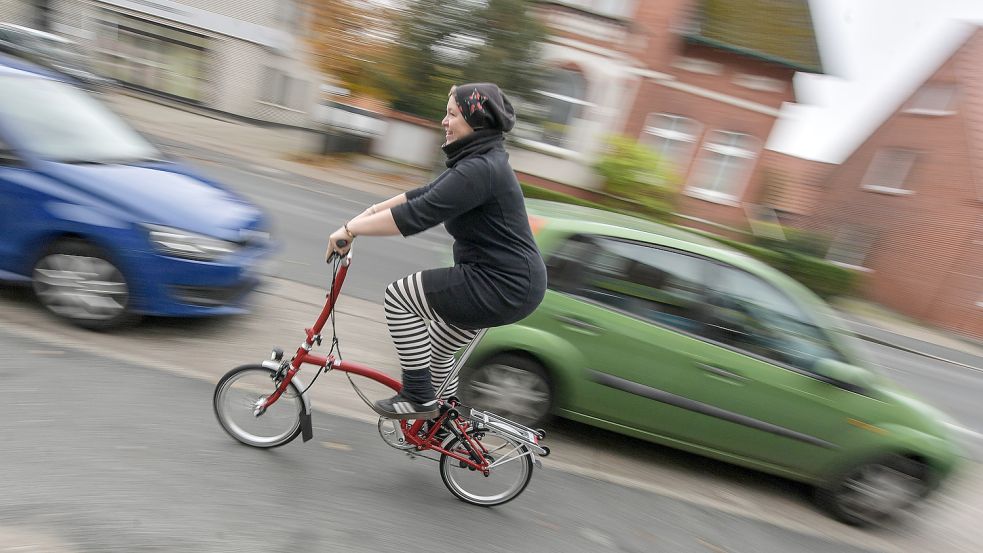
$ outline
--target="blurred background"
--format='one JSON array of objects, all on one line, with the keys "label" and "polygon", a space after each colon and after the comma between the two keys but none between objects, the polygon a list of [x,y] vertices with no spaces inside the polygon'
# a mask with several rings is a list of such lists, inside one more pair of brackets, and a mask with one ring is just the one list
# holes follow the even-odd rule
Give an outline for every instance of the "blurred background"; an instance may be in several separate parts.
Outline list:
[{"label": "blurred background", "polygon": [[[875,366],[946,410],[970,460],[962,495],[943,494],[930,511],[880,533],[857,532],[813,513],[792,484],[569,422],[556,423],[571,452],[561,474],[591,478],[592,494],[552,499],[571,503],[599,501],[589,512],[653,513],[652,517],[590,525],[586,515],[532,516],[546,507],[530,505],[518,537],[579,550],[754,551],[909,551],[924,547],[969,552],[980,546],[978,490],[983,415],[976,404],[983,353],[983,147],[983,4],[972,0],[549,0],[3,0],[0,11],[0,67],[40,67],[110,107],[149,141],[127,149],[134,163],[180,162],[182,176],[232,190],[242,201],[197,210],[240,214],[213,228],[198,223],[188,205],[215,195],[174,197],[187,219],[148,230],[158,254],[176,241],[199,252],[183,260],[214,261],[205,251],[234,252],[224,274],[162,284],[184,296],[151,300],[140,311],[155,315],[250,314],[213,321],[157,320],[113,334],[89,334],[58,326],[72,358],[84,350],[97,368],[111,350],[116,361],[211,381],[232,365],[265,355],[265,344],[292,344],[315,313],[326,275],[319,262],[329,232],[370,203],[425,183],[443,169],[441,120],[451,85],[469,82],[497,82],[515,105],[519,124],[508,137],[509,157],[527,197],[600,208],[685,229],[775,267],[830,303]],[[155,444],[140,442],[133,451],[98,441],[124,433],[105,429],[98,439],[60,426],[85,405],[63,390],[44,400],[70,410],[55,418],[16,415],[7,424],[26,445],[39,434],[65,441],[64,466],[34,503],[26,487],[0,516],[0,535],[39,551],[105,550],[105,529],[116,525],[126,501],[145,492],[124,486],[119,497],[98,499],[105,520],[47,517],[78,476],[69,469],[83,449],[94,467],[126,457],[147,473],[179,478]],[[447,262],[449,239],[439,228],[412,244],[387,238],[354,269],[347,312],[366,319],[352,349],[369,361],[393,365],[378,304],[384,284],[410,271]],[[1,370],[13,373],[40,358],[42,366],[63,367],[44,341],[50,324],[18,288],[2,288]],[[192,537],[172,550],[226,550],[213,530],[227,523],[250,551],[249,508],[215,520],[193,518],[241,498],[233,492],[144,535],[129,535],[131,550],[159,547],[185,523],[195,526]],[[29,144],[0,142],[0,233],[11,237],[31,226],[4,182],[27,182],[17,163],[43,154]],[[36,98],[0,80],[0,130],[20,131],[13,115],[44,99],[65,106],[45,140],[70,121],[89,122],[87,102],[39,89]],[[202,394],[196,464],[246,455],[213,445],[215,426]],[[314,454],[368,454],[347,436],[370,434],[358,425],[346,432],[331,431]],[[25,446],[5,462],[26,480],[51,476]],[[176,384],[145,376],[150,394],[139,401],[166,412]],[[300,544],[331,542],[367,547],[340,527],[306,537],[294,527]],[[156,489],[139,512],[167,517],[170,494]],[[364,501],[355,513],[369,518],[386,500],[364,495],[368,481],[348,490]],[[97,292],[100,307],[72,305],[85,327],[115,292]],[[163,263],[139,279],[148,289],[179,271]],[[22,269],[0,265],[2,279],[29,283],[33,258]],[[184,357],[215,347],[226,356],[221,367]],[[318,474],[310,460],[266,458],[259,464],[297,463],[297,472]],[[654,519],[686,527],[682,534],[642,531]],[[125,211],[161,201],[133,188]],[[238,457],[231,468],[262,482],[263,471]],[[482,533],[482,550],[517,545]],[[90,481],[73,503],[98,497],[99,482]],[[389,527],[397,535],[425,523],[415,519]],[[319,494],[302,500],[322,513],[329,508]],[[110,425],[115,412],[104,406],[92,415]],[[304,482],[290,480],[286,488],[303,495]],[[664,505],[631,494],[652,491]],[[59,302],[78,302],[75,288]],[[402,544],[381,538],[372,548]],[[111,178],[139,182],[135,173]],[[629,481],[631,493],[613,490]],[[584,440],[598,446],[574,450]]]},{"label": "blurred background", "polygon": [[526,184],[711,232],[797,276],[825,296],[854,293],[912,318],[983,340],[980,189],[977,55],[982,43],[972,22],[981,14],[974,2],[946,0],[927,14],[923,2],[763,1],[691,0],[489,1],[190,2],[156,1],[67,2],[11,0],[3,4],[0,20],[50,33],[22,38],[8,27],[4,50],[40,58],[94,86],[95,79],[110,78],[123,86],[247,121],[307,131],[309,140],[295,154],[357,152],[427,170],[439,165],[440,117],[451,84],[486,80],[501,84],[517,105],[519,125],[511,137],[513,165]]}]

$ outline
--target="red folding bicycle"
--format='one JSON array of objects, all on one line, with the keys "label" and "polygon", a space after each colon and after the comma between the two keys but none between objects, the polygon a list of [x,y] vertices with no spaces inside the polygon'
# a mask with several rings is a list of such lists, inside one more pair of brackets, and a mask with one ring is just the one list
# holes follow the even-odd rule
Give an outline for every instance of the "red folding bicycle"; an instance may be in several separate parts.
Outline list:
[{"label": "red folding bicycle", "polygon": [[[334,307],[352,260],[351,249],[346,257],[332,255],[332,283],[323,308],[312,328],[306,328],[306,339],[291,359],[285,359],[282,350],[274,348],[270,361],[238,367],[225,374],[217,384],[213,398],[214,410],[223,429],[241,443],[262,449],[285,445],[301,434],[305,442],[312,439],[311,404],[307,391],[320,374],[333,370],[344,372],[359,397],[371,408],[372,404],[351,378],[353,374],[371,379],[399,392],[401,383],[368,366],[341,359],[335,329]],[[482,506],[500,505],[518,496],[529,485],[534,465],[542,467],[539,456],[548,456],[549,448],[539,443],[545,438],[545,431],[531,429],[491,413],[465,407],[454,397],[440,401],[439,417],[432,420],[396,420],[380,417],[377,427],[386,444],[409,454],[437,461],[442,480],[451,493],[465,502]],[[485,332],[481,330],[466,348],[436,395],[441,398],[447,385],[460,370]],[[322,340],[321,331],[330,318],[332,329],[331,348],[327,356],[310,353]],[[297,375],[305,363],[317,368],[310,385],[305,385]]]}]

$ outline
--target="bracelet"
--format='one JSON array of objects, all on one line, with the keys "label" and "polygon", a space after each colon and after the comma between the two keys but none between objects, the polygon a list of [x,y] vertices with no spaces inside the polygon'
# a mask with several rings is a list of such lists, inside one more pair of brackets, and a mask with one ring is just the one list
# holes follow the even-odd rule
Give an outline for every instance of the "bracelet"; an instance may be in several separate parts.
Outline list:
[{"label": "bracelet", "polygon": [[378,212],[378,210],[376,204],[372,204],[369,209],[371,214],[374,214]]},{"label": "bracelet", "polygon": [[345,231],[350,237],[350,239],[353,239],[357,236],[349,229],[347,221],[343,226],[343,227]]}]

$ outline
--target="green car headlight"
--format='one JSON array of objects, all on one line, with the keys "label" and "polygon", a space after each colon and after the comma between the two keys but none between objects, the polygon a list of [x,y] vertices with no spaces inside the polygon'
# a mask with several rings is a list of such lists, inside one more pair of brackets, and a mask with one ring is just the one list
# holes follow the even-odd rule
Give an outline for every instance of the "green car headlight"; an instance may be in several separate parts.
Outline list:
[{"label": "green car headlight", "polygon": [[155,225],[144,225],[149,234],[149,240],[156,250],[166,256],[205,261],[212,261],[233,253],[239,248],[237,243],[218,239],[179,229]]}]

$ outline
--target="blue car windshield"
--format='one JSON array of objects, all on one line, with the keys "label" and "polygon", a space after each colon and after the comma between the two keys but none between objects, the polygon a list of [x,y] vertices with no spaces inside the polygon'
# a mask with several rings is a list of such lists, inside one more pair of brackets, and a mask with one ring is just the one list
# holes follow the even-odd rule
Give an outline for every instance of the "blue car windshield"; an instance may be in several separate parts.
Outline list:
[{"label": "blue car windshield", "polygon": [[163,157],[159,151],[118,116],[86,93],[62,82],[43,78],[15,76],[0,76],[0,125],[20,147],[38,156],[49,160],[70,163],[123,163],[157,159]]}]

